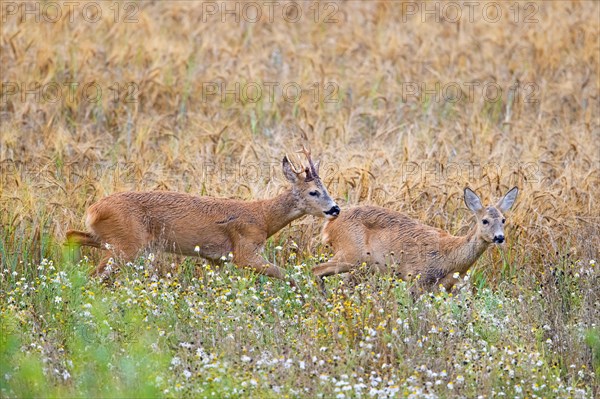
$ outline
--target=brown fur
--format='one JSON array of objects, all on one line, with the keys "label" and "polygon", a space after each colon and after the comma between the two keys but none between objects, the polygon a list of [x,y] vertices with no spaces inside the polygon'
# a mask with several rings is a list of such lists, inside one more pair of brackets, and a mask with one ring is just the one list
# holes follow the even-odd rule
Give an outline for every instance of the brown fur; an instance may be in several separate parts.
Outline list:
[{"label": "brown fur", "polygon": [[337,216],[339,209],[328,193],[317,174],[316,169],[307,153],[310,167],[302,172],[294,170],[286,157],[283,161],[283,172],[293,186],[277,197],[265,200],[251,201],[196,196],[174,192],[124,192],[111,195],[100,200],[88,208],[86,224],[91,233],[69,230],[66,237],[70,243],[104,248],[106,252],[94,274],[106,276],[105,269],[110,258],[121,258],[125,261],[133,261],[140,251],[151,246],[160,250],[190,256],[200,256],[216,262],[233,252],[233,261],[239,266],[248,267],[259,273],[281,279],[285,278],[284,270],[264,260],[261,254],[266,239],[294,220],[307,214],[332,218]]},{"label": "brown fur", "polygon": [[101,244],[94,235],[89,233],[72,230],[68,230],[66,234],[67,238],[67,241],[69,244],[84,245],[100,248]]},{"label": "brown fur", "polygon": [[401,213],[374,206],[357,207],[343,212],[337,219],[327,222],[323,230],[323,242],[333,248],[334,256],[330,261],[316,266],[313,271],[317,278],[350,271],[365,263],[372,269],[381,271],[390,266],[395,274],[404,280],[420,275],[420,281],[428,290],[441,284],[449,291],[455,283],[454,273],[464,274],[494,240],[504,239],[502,211],[509,210],[516,197],[517,191],[515,187],[500,200],[496,206],[482,207],[479,198],[471,190],[465,189],[465,201],[469,209],[475,214],[477,222],[470,230],[467,235],[459,237],[451,235],[444,231],[421,223]]}]

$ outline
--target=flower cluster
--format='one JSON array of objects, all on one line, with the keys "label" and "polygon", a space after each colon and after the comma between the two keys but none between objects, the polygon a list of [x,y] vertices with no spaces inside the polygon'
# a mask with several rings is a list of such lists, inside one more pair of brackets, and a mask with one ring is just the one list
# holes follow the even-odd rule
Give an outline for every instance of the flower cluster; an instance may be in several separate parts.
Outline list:
[{"label": "flower cluster", "polygon": [[[597,371],[582,357],[569,357],[561,350],[561,331],[542,315],[548,312],[537,289],[525,289],[517,296],[508,291],[473,290],[471,272],[463,278],[462,289],[449,293],[440,291],[414,299],[410,293],[410,282],[397,281],[390,276],[371,276],[353,286],[339,276],[328,281],[329,295],[323,296],[312,282],[310,267],[319,259],[308,259],[299,264],[295,255],[288,258],[290,274],[305,287],[297,293],[287,285],[237,268],[226,259],[224,266],[184,264],[161,271],[153,255],[124,266],[110,283],[85,277],[85,271],[91,267],[87,258],[73,268],[59,270],[52,261],[43,259],[29,278],[8,270],[1,272],[3,281],[10,282],[10,288],[2,291],[3,370],[2,396],[19,396],[28,391],[24,382],[39,367],[38,384],[51,392],[68,392],[79,395],[106,395],[112,387],[126,396],[133,387],[143,387],[149,396],[232,397],[261,396],[343,398],[390,398],[397,397],[432,398],[450,396],[567,397],[590,398]],[[594,321],[583,322],[575,317],[565,320],[566,330],[583,342]],[[576,263],[578,279],[596,279],[599,273],[594,261]],[[92,381],[87,376],[91,369],[98,377]]]}]

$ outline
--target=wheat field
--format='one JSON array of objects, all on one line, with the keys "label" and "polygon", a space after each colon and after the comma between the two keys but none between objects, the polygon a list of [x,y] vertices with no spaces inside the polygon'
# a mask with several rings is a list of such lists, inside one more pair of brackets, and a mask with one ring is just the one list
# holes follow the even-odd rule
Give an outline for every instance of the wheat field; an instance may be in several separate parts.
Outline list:
[{"label": "wheat field", "polygon": [[[600,253],[600,5],[595,1],[509,2],[352,2],[208,2],[192,1],[2,2],[0,122],[0,396],[5,397],[76,397],[341,398],[446,397],[591,398],[600,393]],[[283,267],[301,285],[299,294],[282,282],[258,276],[229,263],[218,269],[203,260],[146,252],[132,265],[122,266],[109,286],[87,275],[100,258],[99,250],[82,248],[80,261],[63,245],[67,228],[84,229],[85,209],[103,196],[126,190],[166,190],[250,200],[273,197],[287,186],[280,165],[285,154],[292,156],[305,144],[320,161],[323,180],[342,209],[370,203],[396,210],[457,235],[465,234],[473,222],[461,196],[469,186],[488,204],[516,185],[521,191],[507,218],[507,244],[488,248],[456,290],[413,298],[408,293],[411,284],[385,275],[371,275],[351,290],[340,276],[327,279],[328,295],[321,296],[310,269],[332,254],[319,242],[323,219],[309,216],[297,220],[268,240],[264,257]]]}]

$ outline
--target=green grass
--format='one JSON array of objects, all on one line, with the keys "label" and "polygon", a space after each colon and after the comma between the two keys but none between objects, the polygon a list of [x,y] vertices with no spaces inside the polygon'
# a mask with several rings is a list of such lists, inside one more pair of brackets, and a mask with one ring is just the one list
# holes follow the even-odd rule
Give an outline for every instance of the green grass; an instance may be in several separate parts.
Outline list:
[{"label": "green grass", "polygon": [[[295,293],[284,283],[257,276],[228,264],[218,270],[198,260],[187,259],[176,269],[161,275],[163,257],[139,259],[134,265],[122,268],[110,286],[86,276],[92,265],[86,258],[76,265],[45,260],[30,264],[15,276],[7,269],[1,273],[1,393],[7,397],[282,397],[379,397],[435,395],[439,397],[501,393],[518,397],[592,397],[592,387],[598,383],[598,329],[586,329],[580,317],[594,294],[599,273],[597,265],[558,262],[554,269],[568,276],[572,268],[577,270],[575,295],[561,296],[563,281],[546,292],[539,289],[541,282],[515,270],[514,278],[520,281],[518,296],[511,289],[474,289],[472,274],[459,291],[422,297],[414,301],[408,292],[410,285],[385,276],[370,276],[354,289],[343,288],[341,277],[328,279],[328,296],[321,297],[308,270],[317,260],[305,258],[301,264],[294,254],[287,262],[288,272],[303,285],[301,294]],[[568,334],[577,353],[566,353],[554,336]],[[564,312],[561,325],[553,325],[550,319],[555,311]],[[278,259],[286,249],[274,246],[268,253]],[[569,304],[555,303],[553,294]]]}]

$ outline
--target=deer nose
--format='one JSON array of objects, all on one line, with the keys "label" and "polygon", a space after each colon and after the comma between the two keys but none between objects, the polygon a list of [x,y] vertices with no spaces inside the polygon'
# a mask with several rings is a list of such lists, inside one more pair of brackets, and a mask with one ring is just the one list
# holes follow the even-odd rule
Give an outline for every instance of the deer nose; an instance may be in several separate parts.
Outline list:
[{"label": "deer nose", "polygon": [[499,244],[503,243],[505,239],[504,235],[496,235],[493,240],[494,242]]},{"label": "deer nose", "polygon": [[331,216],[336,217],[339,215],[340,211],[340,209],[338,205],[334,205],[330,210],[323,212],[327,215]]}]

